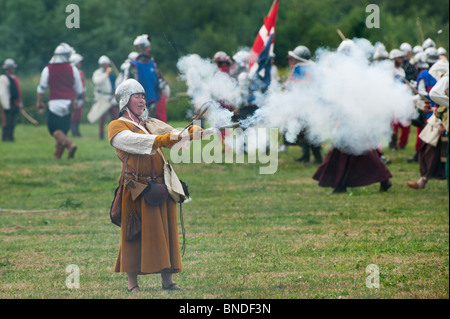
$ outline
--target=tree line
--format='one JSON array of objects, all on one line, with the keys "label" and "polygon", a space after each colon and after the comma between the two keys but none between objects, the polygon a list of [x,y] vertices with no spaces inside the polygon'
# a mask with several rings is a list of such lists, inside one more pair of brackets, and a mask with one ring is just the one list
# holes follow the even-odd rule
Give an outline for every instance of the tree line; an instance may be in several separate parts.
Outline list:
[{"label": "tree line", "polygon": [[[270,8],[273,0],[166,0],[162,1],[138,0],[129,1],[107,0],[0,0],[0,59],[13,58],[19,65],[18,74],[36,74],[47,64],[56,46],[61,42],[67,42],[84,57],[84,68],[88,74],[92,74],[101,55],[107,55],[119,66],[129,53],[134,50],[132,43],[137,35],[145,33],[150,36],[156,61],[163,72],[176,72],[176,63],[179,57],[194,52],[204,57],[212,57],[216,51],[223,50],[231,56],[241,47],[251,47],[265,16]],[[408,42],[412,45],[421,44],[421,35],[417,23],[419,16],[424,37],[430,37],[439,45],[448,49],[449,2],[445,0],[423,1],[412,0],[380,1],[354,0],[280,0],[275,43],[276,62],[281,66],[286,66],[285,54],[300,44],[308,46],[313,53],[318,47],[335,48],[342,42],[336,31],[339,27],[347,38],[364,37],[373,42],[382,41],[388,49],[398,48],[402,42]],[[372,3],[378,5],[380,10],[380,28],[368,28],[366,24],[366,7]],[[65,11],[69,4],[76,4],[79,9],[79,28],[68,28],[65,23],[69,13]],[[442,34],[437,33],[442,28]]]}]

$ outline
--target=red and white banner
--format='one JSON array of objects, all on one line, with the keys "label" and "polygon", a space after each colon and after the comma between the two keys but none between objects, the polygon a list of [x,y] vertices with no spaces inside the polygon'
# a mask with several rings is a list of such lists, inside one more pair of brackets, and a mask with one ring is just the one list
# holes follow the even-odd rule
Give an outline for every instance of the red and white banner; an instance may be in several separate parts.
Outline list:
[{"label": "red and white banner", "polygon": [[[250,54],[249,63],[249,69],[250,71],[257,60],[260,54],[266,45],[272,33],[275,34],[275,29],[278,8],[279,4],[279,0],[275,0],[273,3],[271,8],[268,14],[264,19],[264,23],[262,27],[261,27],[252,47]],[[273,52],[273,47],[275,35],[272,38],[272,42],[270,52]]]}]

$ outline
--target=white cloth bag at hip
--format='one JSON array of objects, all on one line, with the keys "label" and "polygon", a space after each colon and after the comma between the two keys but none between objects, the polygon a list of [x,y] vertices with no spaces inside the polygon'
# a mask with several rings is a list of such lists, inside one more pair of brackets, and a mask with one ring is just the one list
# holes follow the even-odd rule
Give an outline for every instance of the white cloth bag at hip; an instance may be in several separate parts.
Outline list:
[{"label": "white cloth bag at hip", "polygon": [[419,135],[419,138],[424,142],[435,147],[437,146],[440,136],[439,131],[438,129],[440,124],[442,123],[440,119],[439,119],[433,114],[428,120],[426,125],[423,129]]},{"label": "white cloth bag at hip", "polygon": [[173,168],[167,161],[162,153],[160,149],[157,149],[158,152],[162,158],[164,162],[164,180],[168,190],[170,196],[175,202],[179,202],[183,201],[186,197],[183,187]]}]

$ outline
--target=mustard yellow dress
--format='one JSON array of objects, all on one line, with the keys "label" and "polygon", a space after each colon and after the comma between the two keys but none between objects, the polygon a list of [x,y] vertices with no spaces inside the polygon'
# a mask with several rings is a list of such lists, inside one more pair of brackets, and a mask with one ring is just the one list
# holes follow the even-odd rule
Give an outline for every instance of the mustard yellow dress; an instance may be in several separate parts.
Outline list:
[{"label": "mustard yellow dress", "polygon": [[[121,231],[120,246],[115,266],[115,272],[136,272],[140,274],[167,273],[177,273],[182,271],[182,267],[177,222],[177,203],[171,198],[159,206],[149,206],[141,195],[133,202],[129,189],[123,188],[121,225],[127,225],[130,212],[135,208],[142,222],[141,238],[134,241],[127,241],[125,231],[126,227],[122,226]],[[129,154],[127,166],[142,175],[150,176],[152,172],[150,155],[143,155]],[[110,142],[120,132],[124,130],[135,131],[136,126],[131,123],[120,120],[115,120],[108,125],[108,137]],[[159,153],[154,153],[153,158],[155,175],[162,176],[164,163]],[[122,159],[126,159],[128,153],[116,148],[117,153]],[[145,183],[147,177],[139,177],[139,182]],[[157,182],[163,182],[163,177],[158,177]],[[141,129],[136,133],[145,134]]]}]

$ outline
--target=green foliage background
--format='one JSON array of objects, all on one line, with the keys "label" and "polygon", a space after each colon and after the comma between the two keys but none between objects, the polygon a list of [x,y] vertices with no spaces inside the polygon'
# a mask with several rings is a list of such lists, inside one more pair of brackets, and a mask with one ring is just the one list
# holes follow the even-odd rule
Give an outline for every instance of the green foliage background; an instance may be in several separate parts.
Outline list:
[{"label": "green foliage background", "polygon": [[[262,23],[270,8],[273,0],[234,0],[230,1],[208,0],[167,0],[161,1],[139,0],[128,1],[102,0],[0,0],[0,63],[11,56],[18,64],[16,72],[21,82],[23,103],[29,113],[43,123],[46,119],[32,107],[36,100],[36,90],[40,73],[51,57],[56,46],[61,42],[68,42],[84,57],[83,66],[87,82],[87,96],[92,99],[93,91],[91,77],[97,66],[98,58],[104,54],[109,56],[118,67],[134,49],[132,42],[138,34],[148,33],[151,39],[154,56],[159,68],[169,81],[173,98],[169,100],[167,110],[169,120],[183,120],[190,108],[189,100],[176,94],[185,91],[185,84],[177,80],[177,62],[180,57],[194,52],[204,57],[212,57],[217,50],[224,50],[231,56],[242,47],[251,47]],[[389,51],[406,41],[413,45],[422,43],[416,19],[420,18],[424,36],[433,38],[437,45],[448,48],[449,2],[445,0],[436,0],[427,2],[415,0],[378,1],[348,0],[280,0],[275,43],[276,62],[282,74],[287,66],[286,53],[301,44],[308,46],[313,53],[319,48],[336,48],[341,41],[336,31],[339,27],[347,38],[362,37],[369,39],[372,43],[383,42]],[[380,11],[380,28],[367,29],[365,22],[368,15],[365,8],[372,3],[378,4]],[[80,28],[66,28],[66,20],[72,12],[65,12],[69,3],[78,5],[80,12]],[[85,104],[84,122],[90,103]],[[442,28],[443,34],[436,34]],[[21,123],[26,123],[24,119],[20,118]]]},{"label": "green foliage background", "polygon": [[[221,49],[231,55],[241,47],[251,47],[265,16],[269,10],[273,0],[243,0],[239,1],[199,0],[168,0],[160,1],[138,0],[129,1],[105,0],[0,0],[0,60],[13,56],[20,66],[20,72],[27,73],[39,72],[49,60],[55,47],[62,41],[68,42],[85,57],[84,66],[90,75],[97,66],[98,57],[105,53],[119,65],[133,49],[132,42],[138,34],[146,33],[150,35],[156,60],[163,71],[176,71],[177,57],[190,53],[196,53],[206,57]],[[307,46],[314,52],[318,47],[336,47],[341,41],[336,32],[337,27],[349,38],[364,37],[373,42],[382,41],[389,50],[406,41],[413,45],[421,43],[415,18],[420,17],[425,37],[432,37],[438,45],[448,48],[449,2],[445,0],[424,1],[412,0],[381,1],[343,0],[280,0],[275,49],[279,65],[285,65],[285,53],[301,43]],[[365,26],[366,6],[372,2],[380,6],[380,29],[370,29]],[[69,14],[65,12],[67,4],[78,4],[80,11],[80,29],[68,29],[64,23]],[[439,29],[444,30],[441,35],[436,34]]]}]

